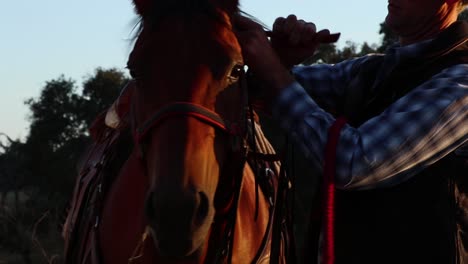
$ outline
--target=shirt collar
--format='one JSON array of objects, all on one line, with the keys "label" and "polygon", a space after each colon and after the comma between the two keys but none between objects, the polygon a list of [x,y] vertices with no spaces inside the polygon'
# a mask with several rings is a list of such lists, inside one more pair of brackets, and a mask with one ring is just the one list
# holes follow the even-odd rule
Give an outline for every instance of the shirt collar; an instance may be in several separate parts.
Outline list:
[{"label": "shirt collar", "polygon": [[434,39],[428,39],[430,40],[426,40],[408,45],[402,46],[398,43],[390,46],[387,50],[386,53],[388,55],[395,56],[400,59],[398,60],[403,60],[417,57],[422,55],[433,40]]}]

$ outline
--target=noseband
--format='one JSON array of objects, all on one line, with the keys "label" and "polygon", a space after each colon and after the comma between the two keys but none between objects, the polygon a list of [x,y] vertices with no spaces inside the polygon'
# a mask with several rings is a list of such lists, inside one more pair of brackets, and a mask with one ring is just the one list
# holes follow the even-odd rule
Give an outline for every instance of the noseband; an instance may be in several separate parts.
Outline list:
[{"label": "noseband", "polygon": [[232,125],[228,126],[224,120],[215,112],[200,105],[187,102],[176,102],[165,105],[154,114],[146,121],[144,122],[142,126],[137,128],[135,132],[135,141],[137,144],[141,144],[150,131],[156,128],[165,121],[171,118],[183,116],[191,117],[203,122],[213,127],[214,128],[231,135],[239,135],[240,132],[237,126]]}]

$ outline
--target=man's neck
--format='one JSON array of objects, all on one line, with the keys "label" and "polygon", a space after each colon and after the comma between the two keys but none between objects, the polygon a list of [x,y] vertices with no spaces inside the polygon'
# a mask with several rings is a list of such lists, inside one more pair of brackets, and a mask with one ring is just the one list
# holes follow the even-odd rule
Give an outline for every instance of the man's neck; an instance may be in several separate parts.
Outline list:
[{"label": "man's neck", "polygon": [[450,26],[453,22],[452,23],[448,23],[443,25],[440,26],[442,27],[434,28],[434,30],[433,30],[425,32],[421,32],[421,34],[408,36],[407,37],[403,36],[399,38],[399,43],[400,41],[401,46],[404,46],[420,42],[426,40],[435,38],[438,34]]},{"label": "man's neck", "polygon": [[413,32],[410,34],[400,36],[399,41],[401,46],[405,46],[426,40],[435,38],[438,34],[447,28],[452,24],[457,21],[458,13],[456,9],[449,10],[441,10],[441,19],[433,21],[433,23],[428,23],[421,29],[417,32]]}]

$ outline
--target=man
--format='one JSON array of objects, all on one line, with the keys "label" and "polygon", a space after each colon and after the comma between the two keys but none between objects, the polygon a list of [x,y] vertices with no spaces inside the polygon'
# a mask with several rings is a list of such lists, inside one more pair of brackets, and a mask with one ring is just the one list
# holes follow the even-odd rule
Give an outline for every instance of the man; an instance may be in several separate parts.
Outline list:
[{"label": "man", "polygon": [[325,30],[317,32],[314,24],[299,20],[293,15],[275,20],[270,42],[261,26],[243,17],[237,18],[238,38],[242,47],[245,61],[258,80],[262,81],[264,94],[270,98],[272,112],[283,128],[289,132],[315,166],[322,167],[327,142],[335,140],[327,134],[339,116],[347,119],[336,139],[335,179],[337,188],[334,245],[336,263],[468,263],[468,22],[456,22],[458,13],[468,4],[467,0],[389,0],[386,23],[399,37],[399,45],[389,48],[385,55],[370,55],[336,64],[291,67],[311,55],[319,43],[336,41],[337,35]]}]

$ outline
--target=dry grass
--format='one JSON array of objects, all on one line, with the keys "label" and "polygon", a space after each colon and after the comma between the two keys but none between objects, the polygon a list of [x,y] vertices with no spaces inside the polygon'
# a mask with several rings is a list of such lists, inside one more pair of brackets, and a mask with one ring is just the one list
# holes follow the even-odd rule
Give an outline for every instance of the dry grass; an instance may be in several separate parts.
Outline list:
[{"label": "dry grass", "polygon": [[63,241],[60,232],[60,227],[59,218],[52,213],[58,210],[51,208],[47,209],[50,203],[39,202],[40,198],[34,201],[26,201],[22,200],[19,204],[17,209],[12,209],[12,204],[11,200],[7,200],[4,207],[0,207],[0,264],[56,264],[63,263]]}]

